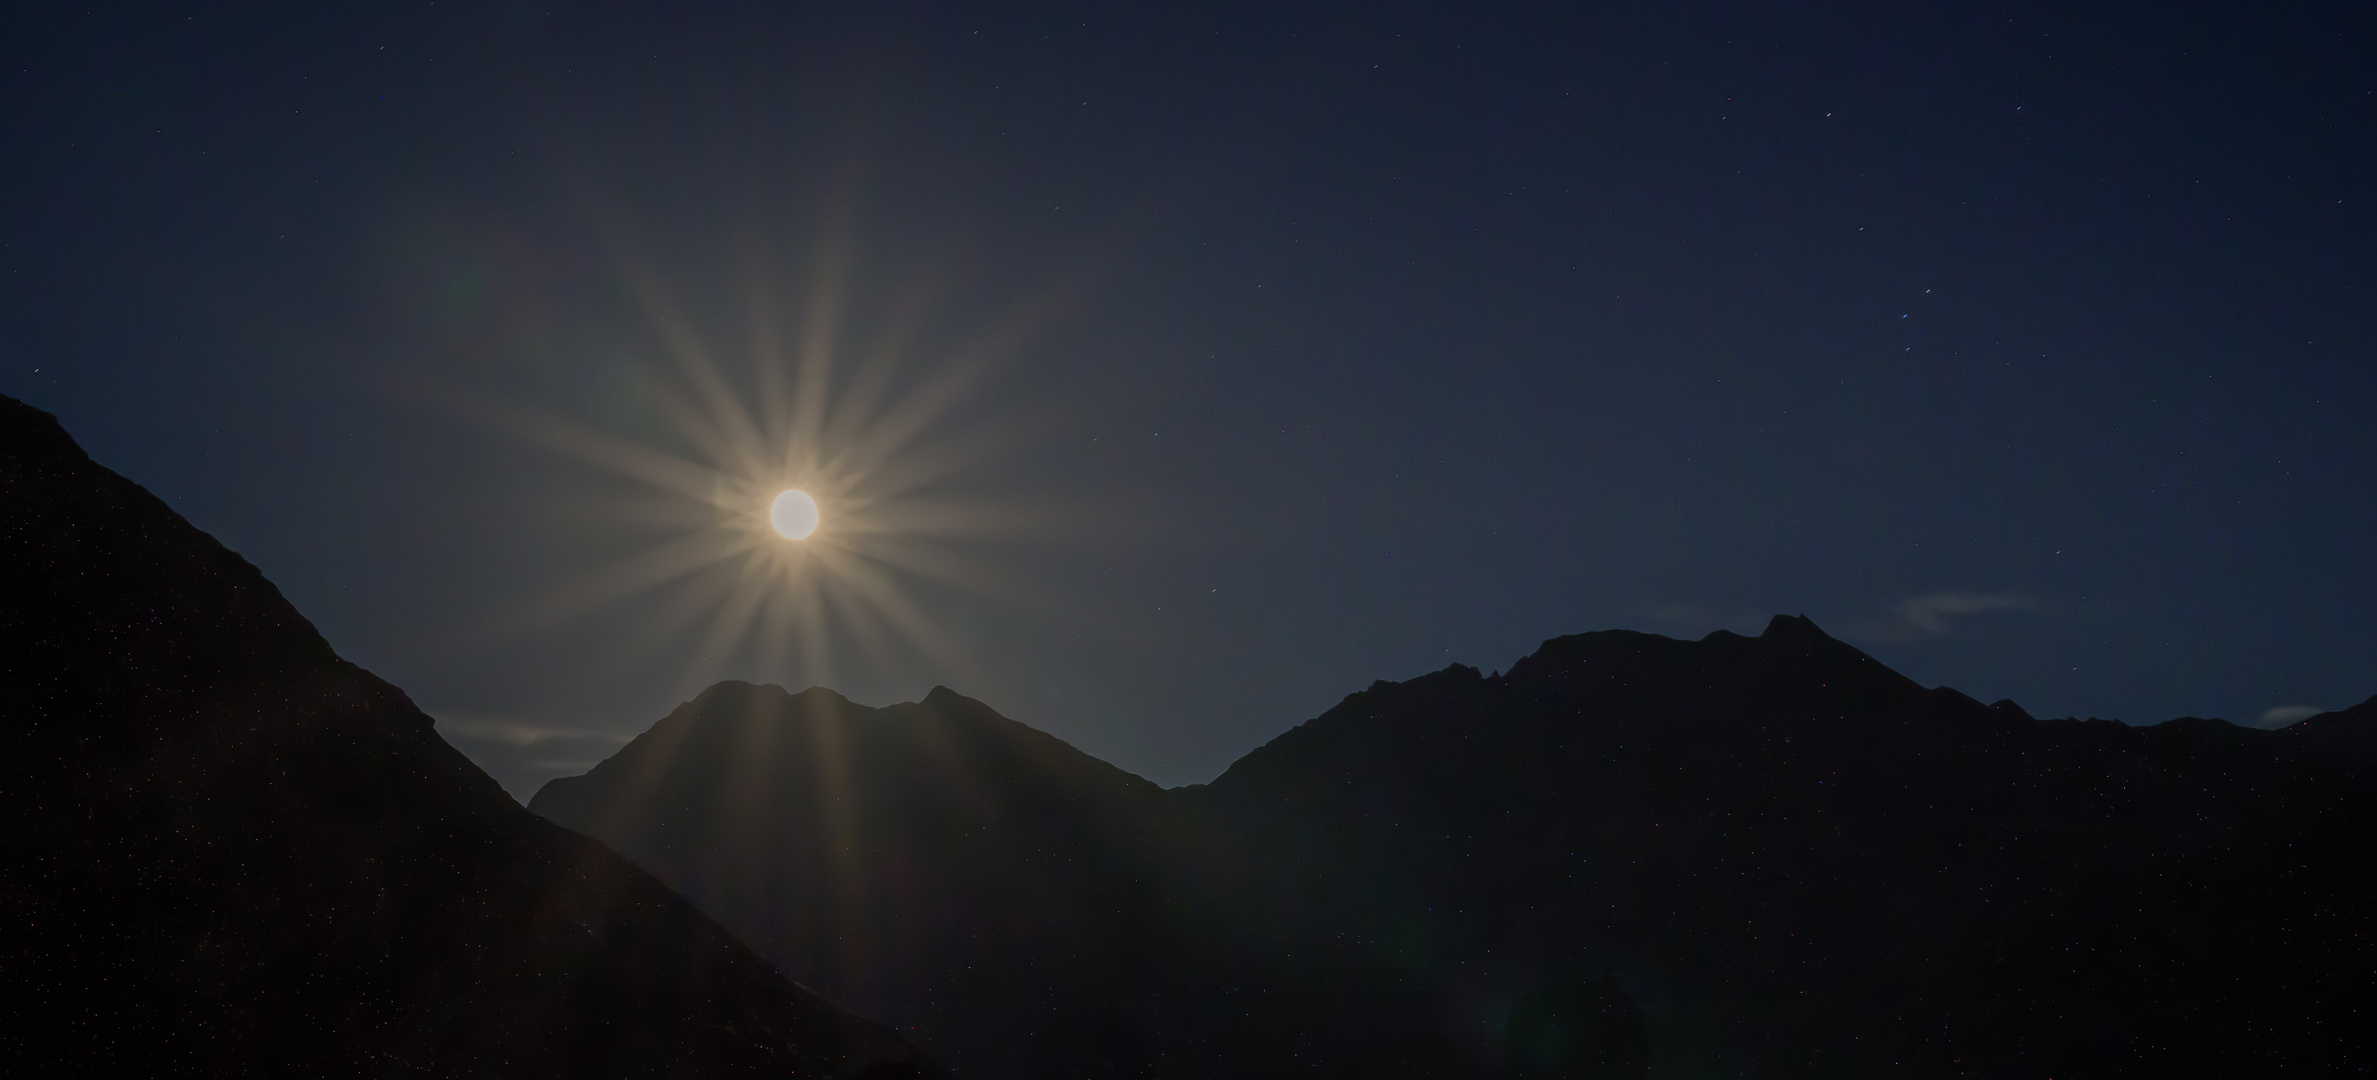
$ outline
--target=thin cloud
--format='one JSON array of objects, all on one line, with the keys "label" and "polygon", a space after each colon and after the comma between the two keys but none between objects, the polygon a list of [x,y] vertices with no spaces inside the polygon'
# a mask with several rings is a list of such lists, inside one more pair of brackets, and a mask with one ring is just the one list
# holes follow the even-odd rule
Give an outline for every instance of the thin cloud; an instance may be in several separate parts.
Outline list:
[{"label": "thin cloud", "polygon": [[1924,635],[1940,635],[1954,632],[1957,617],[1986,612],[2001,611],[2037,612],[2043,606],[2027,595],[2008,593],[1971,593],[1956,591],[1943,591],[1906,599],[1899,604],[1897,614],[1907,628]]},{"label": "thin cloud", "polygon": [[541,724],[505,716],[468,713],[441,713],[432,715],[438,731],[448,737],[500,743],[523,749],[552,739],[580,739],[623,746],[632,736],[608,732]]},{"label": "thin cloud", "polygon": [[[2049,610],[2048,604],[2026,593],[1943,590],[1884,603],[1861,614],[1840,613],[1837,622],[1818,613],[1828,627],[1848,640],[1888,643],[1901,643],[1946,636],[1958,632],[1971,617],[2000,612],[2041,613]],[[1762,632],[1772,613],[1689,604],[1671,604],[1645,609],[1640,616],[1649,625],[1673,633],[1696,637],[1718,627],[1753,637]]]},{"label": "thin cloud", "polygon": [[2269,729],[2280,728],[2312,716],[2331,711],[2322,706],[2306,704],[2275,706],[2263,712],[2255,722],[2254,726]]},{"label": "thin cloud", "polygon": [[505,788],[516,799],[525,803],[544,783],[556,777],[584,773],[630,740],[631,734],[571,727],[512,716],[477,713],[444,712],[432,714],[439,734]]}]

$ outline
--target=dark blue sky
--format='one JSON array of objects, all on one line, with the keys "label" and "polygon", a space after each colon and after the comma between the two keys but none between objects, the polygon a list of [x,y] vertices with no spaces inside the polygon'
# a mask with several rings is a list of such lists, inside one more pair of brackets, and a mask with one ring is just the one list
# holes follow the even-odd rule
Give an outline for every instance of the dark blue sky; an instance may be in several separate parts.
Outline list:
[{"label": "dark blue sky", "polygon": [[[19,6],[0,25],[9,103],[0,113],[0,390],[57,413],[100,461],[144,484],[263,568],[349,657],[404,687],[516,792],[594,759],[717,676],[832,687],[878,705],[945,683],[1162,783],[1196,782],[1350,690],[1459,662],[1500,669],[1550,635],[1624,626],[1690,637],[1799,612],[1912,676],[2049,715],[2262,717],[2274,708],[2348,705],[2376,692],[2376,304],[2377,41],[2366,5],[1147,5],[423,4]],[[593,586],[700,523],[650,486],[565,452],[549,430],[699,460],[703,433],[669,421],[669,386],[699,396],[652,295],[716,358],[731,399],[764,397],[757,296],[787,341],[825,340],[844,389],[880,377],[888,431],[905,403],[941,404],[862,485],[937,469],[887,503],[880,543],[911,568],[876,575],[934,640],[849,609],[820,621],[827,646],[713,629],[745,583],[720,566],[598,599]]]}]

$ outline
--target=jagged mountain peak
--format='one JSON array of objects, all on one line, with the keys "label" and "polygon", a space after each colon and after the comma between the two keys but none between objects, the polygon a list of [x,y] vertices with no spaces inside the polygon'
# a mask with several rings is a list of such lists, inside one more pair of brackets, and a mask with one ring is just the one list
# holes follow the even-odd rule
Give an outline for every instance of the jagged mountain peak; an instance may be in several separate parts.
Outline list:
[{"label": "jagged mountain peak", "polygon": [[1920,688],[1859,650],[1828,635],[1807,617],[1777,614],[1757,638],[1718,629],[1695,642],[1631,630],[1606,630],[1551,638],[1512,666],[1507,677],[1521,681],[1556,681],[1589,673],[1589,665],[1618,666],[1632,677],[1669,678],[1687,670],[1708,678],[1755,676],[1760,666],[1773,670],[1763,678],[1816,676],[1820,682],[1825,673],[1882,680],[1903,688]]},{"label": "jagged mountain peak", "polygon": [[1403,682],[1378,681],[1236,761],[1206,788],[1221,797],[1266,786],[1259,776],[1318,768],[1321,758],[1339,759],[1330,769],[1430,770],[1439,762],[1473,760],[1503,744],[1529,745],[1546,738],[1604,737],[1639,754],[1680,739],[1690,746],[1763,739],[1781,731],[1803,731],[1829,739],[1863,737],[1879,742],[1904,738],[1911,723],[1993,731],[2028,716],[2016,708],[1990,708],[1951,688],[1926,689],[1799,616],[1777,615],[1757,638],[1720,630],[1695,641],[1630,630],[1607,630],[1554,637],[1494,679],[1459,664]]},{"label": "jagged mountain peak", "polygon": [[985,709],[990,708],[980,701],[964,696],[944,685],[935,684],[920,703],[929,706],[947,708],[967,707]]},{"label": "jagged mountain peak", "polygon": [[[1054,780],[1112,786],[1145,795],[1157,789],[1148,781],[1079,750],[1060,738],[1004,716],[988,704],[937,684],[919,701],[876,707],[859,704],[828,687],[814,686],[795,694],[778,685],[726,680],[704,689],[582,776],[557,778],[531,800],[532,808],[568,817],[561,803],[622,770],[664,771],[674,775],[758,767],[751,754],[771,755],[772,769],[793,769],[798,759],[819,754],[849,755],[848,765],[874,777],[946,774],[958,783],[957,772],[993,772],[1025,762]],[[778,779],[792,783],[798,772],[784,772]]]},{"label": "jagged mountain peak", "polygon": [[1791,615],[1778,613],[1770,618],[1768,625],[1759,636],[1763,638],[1789,639],[1794,638],[1833,640],[1812,619],[1803,614]]}]

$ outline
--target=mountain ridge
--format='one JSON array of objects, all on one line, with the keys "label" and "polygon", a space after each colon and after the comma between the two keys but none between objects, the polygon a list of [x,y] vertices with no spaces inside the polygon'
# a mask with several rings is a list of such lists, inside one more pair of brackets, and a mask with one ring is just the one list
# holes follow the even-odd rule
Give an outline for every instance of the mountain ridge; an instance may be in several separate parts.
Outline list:
[{"label": "mountain ridge", "polygon": [[[2368,703],[2274,732],[2188,718],[2153,726],[2033,717],[2017,705],[1916,683],[1798,616],[1777,616],[1757,638],[1720,631],[1693,642],[1622,630],[1556,637],[1493,677],[1459,663],[1400,683],[1380,681],[1251,751],[1209,783],[1081,803],[1122,840],[1069,824],[1031,842],[1129,883],[1141,905],[1128,918],[1088,919],[1107,942],[1141,936],[1173,944],[1076,983],[1043,987],[1045,1012],[1104,1010],[1134,1047],[1119,1075],[1298,1075],[1283,1056],[1359,1075],[1640,1075],[1655,1062],[1661,1075],[2221,1075],[2280,1067],[2332,1073],[2371,1049],[2348,1020],[2371,996],[2372,876],[2357,857],[2357,830],[2377,824],[2377,776],[2353,750],[2377,707]],[[679,859],[779,860],[786,872],[829,873],[824,864],[676,822],[669,843]],[[920,1035],[971,1075],[1040,1077],[1027,1051],[993,1052],[949,1028]],[[962,820],[924,816],[879,837],[888,846],[965,836]],[[1022,944],[1009,962],[1103,949],[1057,935]],[[1613,1073],[1532,1057],[1543,1044],[1592,1049]],[[860,788],[927,766],[892,756],[844,778]],[[995,899],[1012,883],[956,872],[939,887]],[[720,903],[720,884],[662,872],[701,903]],[[1579,1027],[1547,1043],[1534,1025],[1547,1015]],[[707,782],[690,766],[667,780],[695,790]],[[791,971],[813,962],[796,950],[775,954]],[[1267,1001],[1260,1024],[1234,1003]]]}]

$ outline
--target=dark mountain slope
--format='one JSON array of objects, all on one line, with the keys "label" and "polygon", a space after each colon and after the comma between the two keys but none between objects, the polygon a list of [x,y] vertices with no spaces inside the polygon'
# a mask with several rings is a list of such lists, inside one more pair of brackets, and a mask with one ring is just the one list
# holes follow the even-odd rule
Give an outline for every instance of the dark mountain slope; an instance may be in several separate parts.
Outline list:
[{"label": "dark mountain slope", "polygon": [[1140,990],[1151,940],[1150,890],[1140,848],[1160,794],[1155,786],[943,689],[921,702],[872,710],[819,688],[794,696],[777,687],[729,682],[685,704],[586,776],[551,781],[531,802],[534,811],[603,839],[684,891],[761,950],[828,992],[914,1032],[958,1071],[1008,1075],[1059,1066],[1081,1041],[1115,1043],[1107,1052],[1126,1067],[1147,1055],[1122,999]]},{"label": "dark mountain slope", "polygon": [[[2272,733],[2190,718],[2142,729],[2105,721],[2048,721],[1907,680],[1799,618],[1779,618],[1756,639],[1722,632],[1694,643],[1619,631],[1555,639],[1499,677],[1460,667],[1362,692],[1244,758],[1212,784],[1158,793],[1096,762],[1029,731],[942,690],[924,704],[864,711],[827,692],[721,686],[584,779],[556,781],[533,804],[611,840],[774,949],[788,970],[857,977],[828,942],[778,933],[846,908],[829,883],[903,923],[939,922],[940,968],[892,964],[895,1006],[982,1076],[1066,1075],[1018,1047],[958,1028],[960,1014],[1106,1018],[1143,1037],[1160,1075],[1491,1076],[2116,1076],[2357,1075],[2377,1058],[2377,885],[2366,846],[2377,819],[2369,704]],[[1150,1075],[1126,1053],[1073,1075]],[[959,962],[1007,967],[959,994]],[[912,1001],[951,1003],[937,1020]]]},{"label": "dark mountain slope", "polygon": [[1778,1075],[2219,1076],[2290,1070],[2332,1075],[2363,1067],[2374,1042],[2358,1018],[2377,1013],[2377,911],[2365,840],[2377,816],[2371,773],[2337,757],[2290,752],[2287,735],[2192,719],[2139,729],[2104,721],[2034,721],[2008,702],[1986,707],[1952,691],[1922,689],[1800,619],[1779,618],[1756,640],[1722,632],[1696,643],[1616,631],[1553,640],[1498,679],[1461,667],[1363,693],[1243,759],[1206,789],[1185,791],[1245,843],[1240,900],[1288,938],[1356,934],[1419,978],[1486,1001],[1522,1000],[1536,988],[1610,968],[1647,1007],[1663,1072]]},{"label": "dark mountain slope", "polygon": [[[1244,951],[1237,909],[1174,875],[1220,844],[1153,785],[943,688],[921,702],[866,709],[822,688],[793,695],[777,687],[726,682],[705,691],[585,776],[550,781],[530,808],[601,838],[662,877],[801,979],[903,1028],[963,1076],[1017,1077],[1235,1076],[1306,1075],[1320,1062],[1383,1077],[1422,1063],[1411,1038],[1414,1003],[1391,988],[1346,984],[1362,966],[1332,959],[1313,974],[1274,954]],[[1363,1013],[1359,1024],[1331,1019],[1347,1009]]]},{"label": "dark mountain slope", "polygon": [[921,1061],[892,1035],[793,985],[665,887],[600,846],[530,815],[442,740],[402,693],[341,659],[259,573],[136,485],[92,463],[46,413],[0,397],[0,807],[9,824],[0,854],[0,959],[12,1004],[0,1020],[0,1071],[37,1075],[921,1076]]},{"label": "dark mountain slope", "polygon": [[927,1030],[1010,1029],[1019,1055],[1067,987],[1127,983],[1144,930],[1147,898],[1126,823],[1144,818],[1159,794],[1155,786],[943,689],[919,703],[867,709],[820,688],[794,696],[777,687],[722,682],[681,707],[587,775],[550,782],[530,803],[534,811],[599,837],[692,895],[765,954],[797,959],[802,978],[886,1020]]},{"label": "dark mountain slope", "polygon": [[2344,710],[2313,715],[2282,728],[2281,744],[2308,758],[2353,762],[2362,767],[2377,769],[2377,696]]}]

